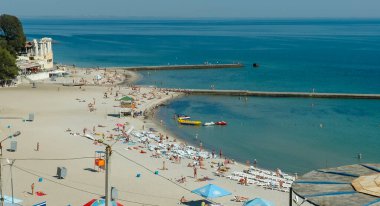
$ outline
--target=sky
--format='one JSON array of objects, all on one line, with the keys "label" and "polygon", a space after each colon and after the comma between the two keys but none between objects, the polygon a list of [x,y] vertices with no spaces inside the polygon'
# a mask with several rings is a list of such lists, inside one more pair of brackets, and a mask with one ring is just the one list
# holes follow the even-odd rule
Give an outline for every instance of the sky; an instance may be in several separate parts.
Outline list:
[{"label": "sky", "polygon": [[0,0],[0,14],[4,13],[23,17],[44,17],[48,16],[65,17],[82,17],[86,18],[109,17],[150,17],[173,18],[380,18],[380,0]]}]

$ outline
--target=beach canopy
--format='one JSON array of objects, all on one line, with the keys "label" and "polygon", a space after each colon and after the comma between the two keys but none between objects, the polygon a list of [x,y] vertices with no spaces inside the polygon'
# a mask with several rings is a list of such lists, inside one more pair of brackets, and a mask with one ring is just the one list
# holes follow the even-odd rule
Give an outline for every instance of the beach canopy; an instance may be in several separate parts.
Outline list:
[{"label": "beach canopy", "polygon": [[379,205],[380,199],[380,187],[379,183],[380,175],[380,164],[370,163],[372,164],[359,164],[347,165],[336,167],[313,170],[305,174],[292,183],[292,189],[297,195],[296,197],[313,205],[335,206],[336,205]]},{"label": "beach canopy", "polygon": [[[105,200],[103,199],[92,199],[92,200],[82,206],[105,206]],[[113,206],[123,206],[123,205],[114,201],[112,201],[111,204]]]},{"label": "beach canopy", "polygon": [[213,184],[209,184],[205,186],[194,190],[191,192],[194,193],[206,198],[216,198],[229,195],[232,193],[228,191]]},{"label": "beach canopy", "polygon": [[133,101],[134,99],[128,96],[124,96],[124,97],[119,100],[121,101]]},{"label": "beach canopy", "polygon": [[42,202],[32,205],[35,206],[46,206],[46,204],[47,206],[46,201]]},{"label": "beach canopy", "polygon": [[244,203],[243,206],[273,206],[275,205],[270,202],[264,199],[260,198],[256,198],[251,200],[250,200]]}]

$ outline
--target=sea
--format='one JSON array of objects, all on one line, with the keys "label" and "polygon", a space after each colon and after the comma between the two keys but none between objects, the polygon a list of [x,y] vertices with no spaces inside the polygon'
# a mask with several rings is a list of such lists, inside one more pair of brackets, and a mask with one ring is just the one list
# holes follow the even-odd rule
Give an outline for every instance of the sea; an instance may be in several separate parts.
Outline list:
[{"label": "sea", "polygon": [[[54,61],[58,63],[89,67],[157,65],[242,63],[245,67],[238,69],[203,70],[149,71],[141,72],[142,78],[137,84],[166,88],[227,89],[266,91],[364,93],[380,94],[380,19],[114,19],[22,18],[22,22],[28,39],[46,37],[53,38]],[[224,155],[243,163],[257,161],[257,166],[272,169],[280,168],[285,172],[302,174],[315,169],[351,164],[380,162],[380,100],[292,98],[245,97],[231,96],[194,96],[190,95],[175,100],[160,108],[156,118],[163,121],[166,128],[189,143],[203,147],[218,154],[221,149]],[[181,126],[172,118],[176,114],[185,114],[196,120],[206,121],[226,121],[228,126]],[[252,63],[257,63],[261,67],[253,68]]]}]

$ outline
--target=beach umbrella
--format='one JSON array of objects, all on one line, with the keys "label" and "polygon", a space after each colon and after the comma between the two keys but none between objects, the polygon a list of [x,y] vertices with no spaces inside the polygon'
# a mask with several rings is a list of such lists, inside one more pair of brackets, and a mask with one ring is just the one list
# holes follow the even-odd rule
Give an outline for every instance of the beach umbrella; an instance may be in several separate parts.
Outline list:
[{"label": "beach umbrella", "polygon": [[[82,206],[104,206],[105,204],[105,200],[103,199],[92,199],[92,200]],[[113,206],[123,206],[123,205],[114,201],[112,201],[111,204]]]},{"label": "beach umbrella", "polygon": [[128,96],[124,96],[124,97],[118,100],[123,101],[133,101],[134,99],[133,98]]},{"label": "beach umbrella", "polygon": [[260,198],[256,198],[251,200],[250,200],[244,203],[243,206],[273,206],[275,205],[270,202],[264,199]]},{"label": "beach umbrella", "polygon": [[47,206],[46,201],[42,202],[32,205],[35,206],[46,206],[46,204]]},{"label": "beach umbrella", "polygon": [[191,192],[194,193],[206,198],[215,198],[229,195],[232,193],[228,191],[213,184],[209,184],[205,186],[194,190]]}]

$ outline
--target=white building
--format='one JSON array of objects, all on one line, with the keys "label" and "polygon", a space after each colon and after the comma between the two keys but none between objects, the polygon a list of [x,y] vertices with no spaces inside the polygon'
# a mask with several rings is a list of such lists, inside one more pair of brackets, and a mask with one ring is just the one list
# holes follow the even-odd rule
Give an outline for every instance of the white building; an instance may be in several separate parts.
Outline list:
[{"label": "white building", "polygon": [[48,70],[53,69],[53,56],[52,43],[52,39],[50,38],[46,38],[46,37],[39,40],[35,39],[26,43],[25,49],[25,53],[18,57],[19,61],[27,61],[30,63],[37,63],[42,66],[39,68],[42,70]]}]

